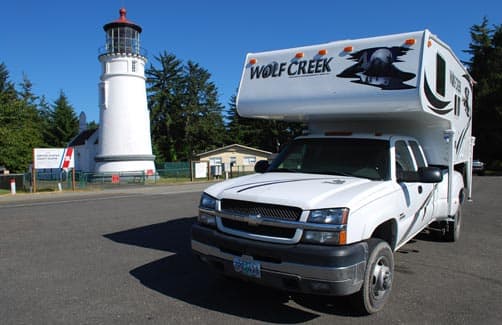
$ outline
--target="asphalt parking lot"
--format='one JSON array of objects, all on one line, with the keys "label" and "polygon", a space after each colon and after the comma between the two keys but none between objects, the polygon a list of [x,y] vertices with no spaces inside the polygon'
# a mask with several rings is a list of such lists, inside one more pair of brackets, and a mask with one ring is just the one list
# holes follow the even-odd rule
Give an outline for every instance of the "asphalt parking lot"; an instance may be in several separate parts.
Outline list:
[{"label": "asphalt parking lot", "polygon": [[205,184],[120,189],[91,193],[73,193],[5,196],[0,197],[0,324],[205,324],[264,323],[294,324],[301,323],[372,324],[500,324],[502,317],[502,185],[502,177],[474,177],[474,201],[464,204],[462,233],[459,243],[436,243],[424,232],[396,253],[396,271],[392,296],[386,308],[378,314],[363,317],[355,314],[344,298],[334,298],[294,295],[240,282],[221,279],[207,273],[205,267],[194,260],[190,252],[189,229],[195,218],[199,197]]}]

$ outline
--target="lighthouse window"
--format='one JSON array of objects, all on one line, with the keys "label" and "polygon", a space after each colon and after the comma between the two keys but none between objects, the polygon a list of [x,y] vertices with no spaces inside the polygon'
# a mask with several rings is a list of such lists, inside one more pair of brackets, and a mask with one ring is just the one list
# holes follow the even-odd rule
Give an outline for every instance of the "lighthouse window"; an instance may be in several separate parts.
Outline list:
[{"label": "lighthouse window", "polygon": [[137,61],[133,60],[135,61],[132,61],[132,66],[131,68],[132,72],[136,72],[136,69]]},{"label": "lighthouse window", "polygon": [[107,31],[106,40],[106,49],[108,53],[129,53],[138,54],[140,53],[139,38],[139,32],[130,27],[126,26],[121,26],[119,27],[112,28]]}]

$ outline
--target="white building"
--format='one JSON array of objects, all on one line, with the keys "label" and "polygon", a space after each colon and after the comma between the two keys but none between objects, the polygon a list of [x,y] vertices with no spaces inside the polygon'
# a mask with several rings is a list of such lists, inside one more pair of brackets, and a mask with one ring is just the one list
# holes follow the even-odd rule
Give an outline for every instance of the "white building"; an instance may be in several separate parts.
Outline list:
[{"label": "white building", "polygon": [[93,172],[95,168],[95,158],[98,148],[98,130],[96,129],[91,130],[87,129],[86,116],[84,112],[81,112],[79,119],[79,133],[76,137],[72,139],[68,145],[68,147],[73,147],[74,149],[75,169],[78,171],[89,172]]}]

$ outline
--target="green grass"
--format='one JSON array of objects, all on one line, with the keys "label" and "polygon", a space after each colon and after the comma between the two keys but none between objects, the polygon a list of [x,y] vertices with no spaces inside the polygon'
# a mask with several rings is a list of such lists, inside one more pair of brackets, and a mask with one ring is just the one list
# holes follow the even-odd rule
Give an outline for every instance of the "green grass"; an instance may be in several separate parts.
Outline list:
[{"label": "green grass", "polygon": [[0,195],[9,194],[10,194],[10,190],[0,189]]}]

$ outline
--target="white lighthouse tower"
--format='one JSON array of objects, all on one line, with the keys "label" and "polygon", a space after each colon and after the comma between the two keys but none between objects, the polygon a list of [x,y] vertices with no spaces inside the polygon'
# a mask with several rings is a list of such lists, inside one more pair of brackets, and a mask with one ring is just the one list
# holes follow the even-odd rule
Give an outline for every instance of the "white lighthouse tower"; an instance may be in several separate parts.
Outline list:
[{"label": "white lighthouse tower", "polygon": [[104,25],[103,29],[106,33],[106,43],[105,50],[99,56],[102,69],[99,86],[100,121],[98,146],[95,171],[99,173],[120,172],[136,172],[151,175],[155,174],[154,157],[152,153],[149,114],[147,103],[144,69],[147,61],[140,48],[140,39],[141,27],[126,19],[126,10],[122,7],[119,19]]}]

